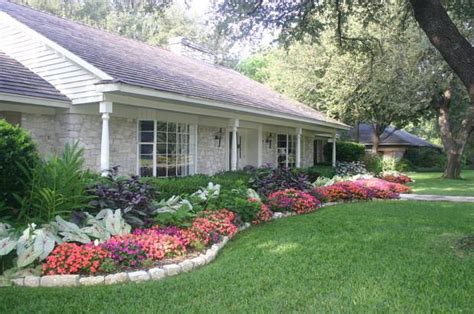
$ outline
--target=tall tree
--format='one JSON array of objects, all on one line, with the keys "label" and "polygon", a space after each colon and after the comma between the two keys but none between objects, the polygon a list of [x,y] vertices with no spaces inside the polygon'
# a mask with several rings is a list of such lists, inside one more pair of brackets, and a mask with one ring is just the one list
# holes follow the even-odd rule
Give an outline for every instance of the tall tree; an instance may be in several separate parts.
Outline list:
[{"label": "tall tree", "polygon": [[[286,42],[303,39],[309,37],[313,40],[317,40],[322,29],[334,29],[341,47],[350,49],[354,46],[364,45],[364,41],[350,35],[350,29],[346,22],[352,16],[356,16],[365,22],[375,20],[384,21],[379,19],[388,2],[383,0],[362,2],[343,1],[323,2],[313,0],[287,1],[283,0],[267,1],[246,1],[224,0],[218,8],[222,29],[226,31],[230,30],[242,34],[251,34],[264,28],[275,28],[280,30],[280,39]],[[448,163],[444,176],[448,178],[460,178],[460,156],[474,125],[474,49],[467,39],[458,30],[440,0],[410,0],[406,1],[394,0],[389,3],[405,9],[406,17],[414,17],[433,45],[441,54],[453,72],[462,82],[470,100],[470,106],[465,112],[462,129],[456,140],[446,132],[443,141],[448,158]],[[445,1],[446,5],[454,12],[459,13],[463,18],[462,22],[472,29],[473,17],[473,3],[469,1]],[[440,95],[436,95],[431,103],[433,108],[437,110],[439,117],[440,129],[450,129],[445,123],[448,119],[441,118],[444,114],[440,110],[442,104],[448,104],[449,93],[446,89]],[[321,15],[327,16],[328,20],[320,19]],[[400,27],[405,27],[404,23],[400,23]]]}]

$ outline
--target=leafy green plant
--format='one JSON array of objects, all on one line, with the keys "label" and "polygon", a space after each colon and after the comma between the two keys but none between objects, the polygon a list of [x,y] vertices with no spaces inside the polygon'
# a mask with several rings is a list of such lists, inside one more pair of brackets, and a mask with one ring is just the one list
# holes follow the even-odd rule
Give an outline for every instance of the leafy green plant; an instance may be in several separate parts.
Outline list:
[{"label": "leafy green plant", "polygon": [[[360,161],[364,157],[365,151],[365,145],[353,142],[348,142],[338,141],[336,145],[336,153],[337,161],[348,162],[356,161]],[[324,149],[325,160],[331,160],[332,156],[332,143],[327,143]]]},{"label": "leafy green plant", "polygon": [[83,150],[77,142],[72,145],[66,144],[63,153],[59,156],[55,156],[47,160],[38,162],[31,168],[24,166],[22,168],[25,178],[23,181],[26,188],[26,192],[23,196],[18,194],[15,196],[20,204],[20,211],[18,217],[19,221],[27,222],[46,223],[52,220],[57,216],[68,217],[73,210],[80,210],[88,208],[88,203],[93,197],[86,194],[86,185],[87,175],[82,169],[84,163]]},{"label": "leafy green plant", "polygon": [[29,184],[28,177],[22,169],[22,166],[34,167],[39,160],[36,146],[27,131],[18,126],[14,126],[0,118],[0,203],[3,203],[3,209],[0,215],[4,219],[14,220],[18,218],[18,202],[14,196],[15,194],[23,196],[25,191],[25,186]]},{"label": "leafy green plant", "polygon": [[383,171],[383,168],[382,159],[379,155],[372,153],[368,152],[370,153],[366,153],[363,159],[363,163],[365,164],[366,168],[367,171],[372,173],[377,174]]}]

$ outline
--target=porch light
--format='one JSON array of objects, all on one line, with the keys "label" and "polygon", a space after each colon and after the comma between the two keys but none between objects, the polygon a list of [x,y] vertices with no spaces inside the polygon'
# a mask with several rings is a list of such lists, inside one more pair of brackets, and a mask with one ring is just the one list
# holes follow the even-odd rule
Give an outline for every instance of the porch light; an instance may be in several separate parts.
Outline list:
[{"label": "porch light", "polygon": [[221,127],[220,129],[219,127],[219,131],[215,134],[214,138],[217,143],[218,148],[219,147],[221,146],[221,142],[224,134]]},{"label": "porch light", "polygon": [[265,143],[269,145],[268,146],[271,150],[272,140],[273,138],[272,133],[268,133],[268,135],[265,140]]}]

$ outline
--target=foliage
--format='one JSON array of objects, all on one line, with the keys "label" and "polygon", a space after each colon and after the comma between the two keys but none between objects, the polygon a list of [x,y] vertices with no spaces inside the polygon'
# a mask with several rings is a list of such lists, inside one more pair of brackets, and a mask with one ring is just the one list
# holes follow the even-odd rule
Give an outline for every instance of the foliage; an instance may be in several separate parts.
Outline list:
[{"label": "foliage", "polygon": [[33,167],[39,160],[36,146],[27,132],[18,126],[14,126],[0,118],[0,203],[3,203],[3,207],[8,207],[8,211],[1,213],[2,219],[17,219],[19,214],[16,209],[18,205],[13,194],[23,195],[25,191],[25,184],[29,184],[27,175],[21,169],[26,166]]},{"label": "foliage", "polygon": [[234,225],[235,215],[234,213],[226,209],[222,209],[218,211],[208,211],[200,212],[197,217],[193,222],[191,230],[197,234],[204,244],[215,243],[219,242],[223,236],[233,236],[237,231],[237,227]]},{"label": "foliage", "polygon": [[156,215],[154,219],[156,223],[160,225],[169,226],[178,226],[180,227],[189,226],[190,222],[195,216],[192,205],[189,201],[182,198],[178,196],[174,196],[167,200],[163,200],[158,204],[159,208],[157,210]]},{"label": "foliage", "polygon": [[309,188],[310,184],[307,176],[291,169],[287,168],[279,168],[263,167],[256,170],[254,175],[249,181],[253,189],[254,189],[261,195],[266,196],[275,191],[286,189],[290,189],[305,190]]},{"label": "foliage", "polygon": [[140,180],[139,176],[133,176],[129,178],[117,176],[117,167],[111,171],[111,173],[101,182],[96,184],[89,188],[89,193],[96,198],[89,204],[97,209],[112,208],[122,210],[125,221],[133,227],[139,227],[148,225],[152,222],[155,209],[153,205],[153,201],[158,195],[157,191],[149,184]]},{"label": "foliage", "polygon": [[368,172],[372,173],[377,174],[383,171],[383,166],[382,159],[379,155],[372,153],[366,153],[363,159],[363,163],[364,163]]},{"label": "foliage", "polygon": [[422,147],[417,148],[415,147],[411,148],[411,147],[406,150],[404,157],[415,169],[424,168],[443,168],[446,164],[446,156],[441,150],[436,148]]},{"label": "foliage", "polygon": [[91,245],[78,245],[74,243],[62,243],[56,247],[52,253],[46,258],[46,262],[42,266],[43,274],[48,275],[77,274],[95,274],[100,269],[102,261],[109,256],[108,252],[102,248]]},{"label": "foliage", "polygon": [[[337,142],[336,147],[336,155],[337,161],[343,162],[347,162],[360,161],[363,157],[365,153],[365,145],[357,143],[351,142],[344,142],[340,141],[342,142]],[[331,160],[332,156],[332,143],[327,143],[324,148],[324,154],[326,160]]]},{"label": "foliage", "polygon": [[306,175],[308,179],[309,182],[314,182],[318,177],[322,176],[327,177],[331,177],[335,175],[335,171],[333,167],[329,165],[318,165],[314,166],[305,168],[299,168],[292,170],[297,173],[301,173]]},{"label": "foliage", "polygon": [[114,211],[107,209],[102,211],[95,217],[87,214],[86,226],[81,228],[75,224],[64,220],[58,215],[55,221],[36,229],[36,224],[29,224],[19,237],[12,228],[8,225],[0,223],[0,256],[4,256],[15,250],[17,258],[16,262],[16,266],[20,268],[27,266],[37,261],[44,260],[53,250],[56,244],[67,242],[90,243],[92,238],[97,240],[104,241],[108,239],[113,235],[122,235],[130,232],[130,226],[125,223],[122,218],[119,210]]},{"label": "foliage", "polygon": [[210,209],[214,209],[225,208],[235,213],[242,222],[251,222],[255,220],[260,210],[260,206],[259,202],[251,201],[250,198],[255,199],[255,196],[259,197],[252,189],[248,189],[241,181],[236,181],[234,189],[224,191],[219,199]]},{"label": "foliage", "polygon": [[210,181],[221,186],[221,190],[230,190],[233,188],[236,181],[241,181],[247,186],[251,174],[241,171],[229,171],[227,172],[223,172],[210,176],[201,174],[183,177],[171,178],[152,178],[154,177],[141,178],[141,181],[153,186],[156,190],[160,192],[160,197],[163,199],[168,199],[176,195],[190,195],[195,192],[197,187],[206,187]]},{"label": "foliage", "polygon": [[83,149],[79,147],[78,141],[72,145],[66,144],[63,153],[58,156],[54,156],[46,160],[35,163],[30,169],[28,165],[22,167],[25,176],[24,180],[25,192],[23,195],[15,195],[20,204],[20,212],[18,216],[18,221],[25,223],[33,221],[37,223],[47,223],[54,219],[57,215],[67,218],[75,210],[82,210],[88,207],[88,202],[93,198],[86,193],[86,185],[88,172],[83,171],[84,160],[83,155]]},{"label": "foliage", "polygon": [[312,190],[312,195],[321,200],[327,202],[362,200],[368,200],[373,198],[382,199],[391,199],[398,198],[399,193],[406,193],[410,191],[410,188],[404,185],[390,182],[376,178],[371,178],[369,179],[361,179],[353,181],[340,181],[328,186],[317,187]]},{"label": "foliage", "polygon": [[382,170],[383,172],[390,171],[407,171],[411,170],[411,166],[409,162],[402,158],[396,158],[389,156],[384,156],[381,160]]},{"label": "foliage", "polygon": [[341,176],[352,176],[362,174],[366,174],[367,170],[364,163],[360,161],[354,161],[352,162],[337,162],[336,165],[336,175]]},{"label": "foliage", "polygon": [[272,211],[287,211],[294,212],[298,214],[302,214],[312,212],[316,210],[320,206],[321,202],[313,196],[307,193],[298,190],[292,189],[286,189],[271,193],[268,197],[268,204]]}]

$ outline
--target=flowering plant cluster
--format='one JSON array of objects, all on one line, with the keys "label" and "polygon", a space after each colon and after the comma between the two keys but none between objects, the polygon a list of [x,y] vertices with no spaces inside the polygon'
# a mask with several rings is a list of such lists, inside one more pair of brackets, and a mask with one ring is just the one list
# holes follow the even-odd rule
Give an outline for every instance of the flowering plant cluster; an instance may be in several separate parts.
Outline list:
[{"label": "flowering plant cluster", "polygon": [[272,219],[273,215],[273,213],[266,204],[261,203],[259,200],[252,198],[250,198],[249,201],[252,202],[256,202],[260,203],[260,209],[256,216],[255,220],[252,221],[253,224],[259,224],[263,222],[266,222]]},{"label": "flowering plant cluster", "polygon": [[319,199],[326,202],[360,200],[368,200],[373,198],[384,199],[391,199],[398,198],[400,193],[406,193],[410,191],[410,187],[400,184],[386,181],[382,179],[374,178],[370,178],[368,179],[361,179],[354,181],[341,181],[329,186],[317,187],[313,189],[312,194]]},{"label": "flowering plant cluster", "polygon": [[273,211],[289,211],[294,212],[298,214],[302,214],[312,212],[320,206],[321,202],[313,196],[305,192],[293,189],[287,189],[271,193],[268,197],[268,204]]},{"label": "flowering plant cluster", "polygon": [[66,274],[80,274],[78,273],[94,274],[99,270],[102,263],[106,258],[110,256],[110,253],[103,248],[88,244],[89,245],[80,245],[73,243],[63,243],[58,245],[46,259],[46,261],[42,266],[43,273],[47,275]]},{"label": "flowering plant cluster", "polygon": [[239,230],[234,223],[235,217],[234,213],[225,209],[217,211],[203,211],[193,221],[190,228],[180,228],[173,226],[165,227],[155,226],[144,229],[136,229],[130,234],[115,236],[104,242],[97,245],[90,243],[86,244],[64,243],[58,245],[48,257],[42,267],[43,274],[49,275],[60,274],[94,274],[100,271],[106,272],[101,266],[112,263],[112,269],[137,268],[144,266],[145,261],[156,261],[185,254],[189,249],[219,242],[223,236],[232,236]]},{"label": "flowering plant cluster", "polygon": [[409,183],[414,181],[409,177],[405,175],[400,174],[396,175],[392,174],[387,174],[382,176],[382,179],[389,182],[401,184],[405,184]]}]

